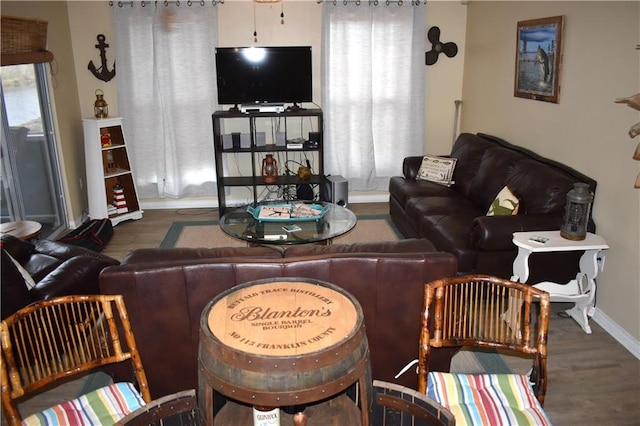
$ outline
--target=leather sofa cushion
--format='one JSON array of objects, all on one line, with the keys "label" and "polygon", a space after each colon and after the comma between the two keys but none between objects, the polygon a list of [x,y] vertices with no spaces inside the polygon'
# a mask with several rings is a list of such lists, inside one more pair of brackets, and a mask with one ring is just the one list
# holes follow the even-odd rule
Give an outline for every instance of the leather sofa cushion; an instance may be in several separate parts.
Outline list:
[{"label": "leather sofa cushion", "polygon": [[397,176],[390,179],[389,187],[390,187],[389,191],[401,206],[405,207],[407,201],[415,197],[432,196],[445,196],[449,194],[457,192],[455,189],[432,182],[412,179]]},{"label": "leather sofa cushion", "polygon": [[484,210],[478,207],[468,199],[456,192],[453,192],[447,196],[420,197],[414,198],[407,203],[406,210],[408,215],[415,218],[418,222],[424,216],[445,214],[454,213],[461,211],[471,211],[474,213],[482,213]]},{"label": "leather sofa cushion", "polygon": [[[2,281],[1,285],[2,295],[2,318],[5,318],[21,308],[35,301],[59,296],[75,294],[99,294],[99,274],[104,267],[119,264],[118,260],[84,248],[48,240],[41,240],[33,244],[8,235],[2,235]],[[28,290],[24,279],[5,251],[6,249],[36,282],[34,289]]]},{"label": "leather sofa cushion", "polygon": [[284,258],[312,255],[321,255],[335,253],[415,253],[434,252],[437,251],[430,241],[423,239],[405,239],[400,241],[390,242],[365,242],[350,244],[312,245],[301,245],[288,247],[284,253]]},{"label": "leather sofa cushion", "polygon": [[[449,197],[420,197],[409,200],[405,208],[406,214],[412,224],[418,229],[422,237],[421,226],[421,221],[426,216],[437,216],[453,214],[464,211],[465,217],[476,217],[485,213],[469,200],[456,191],[452,191]],[[470,220],[466,231],[468,236],[471,227],[471,222]],[[438,247],[438,244],[433,243]]]},{"label": "leather sofa cushion", "polygon": [[553,168],[534,160],[524,160],[515,165],[507,183],[509,187],[520,200],[520,214],[533,214],[560,213],[564,212],[567,192],[572,189],[574,184],[577,180]]},{"label": "leather sofa cushion", "polygon": [[40,240],[35,243],[34,248],[36,252],[42,253],[58,259],[62,261],[78,256],[94,258],[110,264],[118,264],[119,262],[115,259],[92,250],[82,247],[63,243],[51,240]]},{"label": "leather sofa cushion", "polygon": [[13,262],[3,248],[1,252],[2,283],[1,312],[2,319],[6,318],[27,304],[36,301],[28,290],[23,277]]},{"label": "leather sofa cushion", "polygon": [[[486,212],[496,196],[504,187],[508,181],[516,164],[526,159],[521,153],[501,147],[494,147],[486,150],[481,161],[480,166],[470,187],[469,198],[482,210]],[[513,188],[509,187],[516,197],[521,198],[514,192]]]},{"label": "leather sofa cushion", "polygon": [[471,191],[471,186],[476,175],[481,166],[483,157],[486,150],[495,144],[487,140],[476,135],[464,133],[457,138],[452,150],[451,156],[458,159],[453,177],[456,189],[465,196],[468,197]]},{"label": "leather sofa cushion", "polygon": [[422,238],[428,239],[441,251],[452,253],[458,260],[458,271],[473,271],[475,267],[477,253],[476,249],[471,247],[469,243],[470,228],[470,224],[477,215],[477,210],[460,210],[449,213],[437,215],[431,215],[423,217],[420,222],[420,234]]},{"label": "leather sofa cushion", "polygon": [[123,259],[121,264],[136,264],[154,262],[184,261],[206,259],[230,258],[237,257],[247,259],[259,259],[282,258],[281,252],[275,249],[259,246],[261,247],[230,247],[208,248],[179,248],[159,249],[155,248],[139,249],[127,253]]},{"label": "leather sofa cushion", "polygon": [[100,273],[105,267],[113,265],[112,261],[108,263],[101,259],[91,258],[77,256],[66,260],[60,264],[52,271],[40,280],[31,292],[36,300],[47,299],[58,296],[77,294],[100,294],[99,281],[98,277]]},{"label": "leather sofa cushion", "polygon": [[19,239],[9,235],[3,235],[2,240],[2,248],[8,252],[16,261],[22,265],[29,259],[34,250],[34,246],[30,242]]},{"label": "leather sofa cushion", "polygon": [[61,260],[55,257],[46,254],[34,252],[26,263],[22,263],[24,269],[28,271],[35,281],[37,282],[44,278],[47,274],[56,269],[61,262]]}]

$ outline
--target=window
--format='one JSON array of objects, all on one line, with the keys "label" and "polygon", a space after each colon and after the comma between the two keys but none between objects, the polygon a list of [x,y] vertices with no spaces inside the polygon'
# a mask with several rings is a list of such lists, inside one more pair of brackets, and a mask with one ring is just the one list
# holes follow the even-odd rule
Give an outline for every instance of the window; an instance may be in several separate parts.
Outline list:
[{"label": "window", "polygon": [[333,4],[325,1],[323,13],[323,58],[322,97],[325,116],[325,168],[331,174],[338,174],[348,179],[350,190],[387,190],[390,177],[400,173],[403,157],[422,154],[424,137],[424,9],[405,2],[403,7],[393,2],[387,6],[348,2]]},{"label": "window", "polygon": [[43,227],[41,235],[46,238],[60,233],[66,228],[65,213],[56,142],[53,127],[46,73],[46,63],[4,66],[0,67],[0,95],[1,114],[0,151],[1,155],[0,176],[2,191],[0,195],[1,221],[31,220],[41,223]]}]

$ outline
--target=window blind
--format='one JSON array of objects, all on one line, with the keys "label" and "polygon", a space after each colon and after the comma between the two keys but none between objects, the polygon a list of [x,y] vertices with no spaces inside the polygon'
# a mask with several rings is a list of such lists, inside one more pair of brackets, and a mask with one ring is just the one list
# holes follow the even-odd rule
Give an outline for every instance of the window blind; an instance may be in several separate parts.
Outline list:
[{"label": "window blind", "polygon": [[43,20],[4,16],[1,17],[0,66],[35,63],[50,62],[55,58],[52,52],[46,50],[47,28],[48,22]]}]

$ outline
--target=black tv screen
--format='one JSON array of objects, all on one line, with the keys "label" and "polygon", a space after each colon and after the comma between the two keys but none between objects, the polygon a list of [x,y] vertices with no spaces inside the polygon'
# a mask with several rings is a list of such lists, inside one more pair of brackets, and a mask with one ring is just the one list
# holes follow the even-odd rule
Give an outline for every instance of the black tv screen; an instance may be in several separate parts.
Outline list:
[{"label": "black tv screen", "polygon": [[218,104],[247,104],[312,102],[312,70],[311,49],[310,45],[302,47],[220,47],[215,50],[218,96]]}]

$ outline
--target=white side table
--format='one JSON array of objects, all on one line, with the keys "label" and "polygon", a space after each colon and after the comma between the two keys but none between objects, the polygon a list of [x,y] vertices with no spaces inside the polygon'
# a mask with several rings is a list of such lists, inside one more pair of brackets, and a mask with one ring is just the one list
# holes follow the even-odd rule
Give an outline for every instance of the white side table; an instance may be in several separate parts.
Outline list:
[{"label": "white side table", "polygon": [[[550,295],[551,302],[575,302],[574,307],[566,311],[583,329],[586,333],[591,334],[591,329],[587,321],[593,314],[596,285],[595,279],[599,271],[603,269],[605,257],[602,251],[609,248],[604,239],[597,235],[588,232],[584,241],[574,241],[562,238],[559,231],[533,231],[531,232],[517,232],[513,234],[513,242],[518,248],[518,253],[513,264],[513,276],[511,280],[526,283],[530,273],[528,260],[531,253],[571,251],[584,251],[579,262],[579,271],[575,279],[565,284],[560,284],[547,281],[535,284],[534,287],[547,291]],[[530,240],[534,237],[542,237],[548,239],[544,244]]]}]

